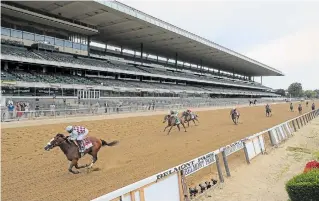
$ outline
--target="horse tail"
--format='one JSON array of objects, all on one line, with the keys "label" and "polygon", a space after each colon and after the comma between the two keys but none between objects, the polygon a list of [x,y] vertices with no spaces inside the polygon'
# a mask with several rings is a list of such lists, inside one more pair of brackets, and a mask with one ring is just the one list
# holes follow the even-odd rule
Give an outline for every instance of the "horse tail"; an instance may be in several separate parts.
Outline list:
[{"label": "horse tail", "polygon": [[109,143],[108,143],[104,140],[101,139],[102,145],[103,146],[113,146],[119,143],[117,142],[119,141],[113,141]]}]

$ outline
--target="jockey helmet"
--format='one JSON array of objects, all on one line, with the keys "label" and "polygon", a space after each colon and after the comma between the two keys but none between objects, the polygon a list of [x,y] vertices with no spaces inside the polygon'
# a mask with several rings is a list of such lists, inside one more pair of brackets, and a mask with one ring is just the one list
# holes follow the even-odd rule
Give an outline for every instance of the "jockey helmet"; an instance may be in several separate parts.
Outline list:
[{"label": "jockey helmet", "polygon": [[67,132],[70,133],[73,131],[73,126],[69,125],[71,126],[67,126],[66,129]]}]

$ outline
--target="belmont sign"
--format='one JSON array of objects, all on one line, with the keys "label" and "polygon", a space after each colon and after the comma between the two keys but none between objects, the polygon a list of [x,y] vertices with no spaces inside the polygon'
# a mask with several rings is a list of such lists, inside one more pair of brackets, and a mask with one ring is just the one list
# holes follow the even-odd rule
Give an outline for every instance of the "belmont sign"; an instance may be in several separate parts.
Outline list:
[{"label": "belmont sign", "polygon": [[161,173],[157,175],[157,180],[160,179],[161,179],[173,173],[183,170],[185,176],[191,175],[192,174],[203,168],[208,166],[216,162],[215,156],[215,152],[211,152],[207,154],[199,157],[188,162],[187,162],[175,167]]},{"label": "belmont sign", "polygon": [[241,141],[238,141],[229,145],[225,146],[227,147],[222,148],[221,152],[222,151],[224,151],[226,155],[227,156],[231,155],[231,154],[236,152],[244,148],[244,140],[239,140]]}]

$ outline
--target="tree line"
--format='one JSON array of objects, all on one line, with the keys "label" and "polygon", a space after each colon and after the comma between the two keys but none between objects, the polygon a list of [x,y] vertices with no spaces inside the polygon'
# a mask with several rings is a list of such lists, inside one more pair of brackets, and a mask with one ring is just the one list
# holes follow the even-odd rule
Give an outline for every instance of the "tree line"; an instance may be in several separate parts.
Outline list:
[{"label": "tree line", "polygon": [[301,83],[296,82],[291,84],[290,85],[287,90],[288,94],[286,94],[286,90],[282,89],[277,89],[275,93],[284,97],[286,96],[289,97],[296,97],[313,98],[319,98],[319,89],[313,90],[303,90],[302,85]]}]

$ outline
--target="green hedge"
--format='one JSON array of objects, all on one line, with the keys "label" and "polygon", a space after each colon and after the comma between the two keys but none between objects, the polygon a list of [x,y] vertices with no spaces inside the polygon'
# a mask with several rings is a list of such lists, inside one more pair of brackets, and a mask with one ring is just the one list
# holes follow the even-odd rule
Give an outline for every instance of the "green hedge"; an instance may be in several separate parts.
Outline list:
[{"label": "green hedge", "polygon": [[296,176],[290,180],[286,183],[286,190],[291,200],[292,201],[319,201],[319,170],[312,170],[310,171]]}]

